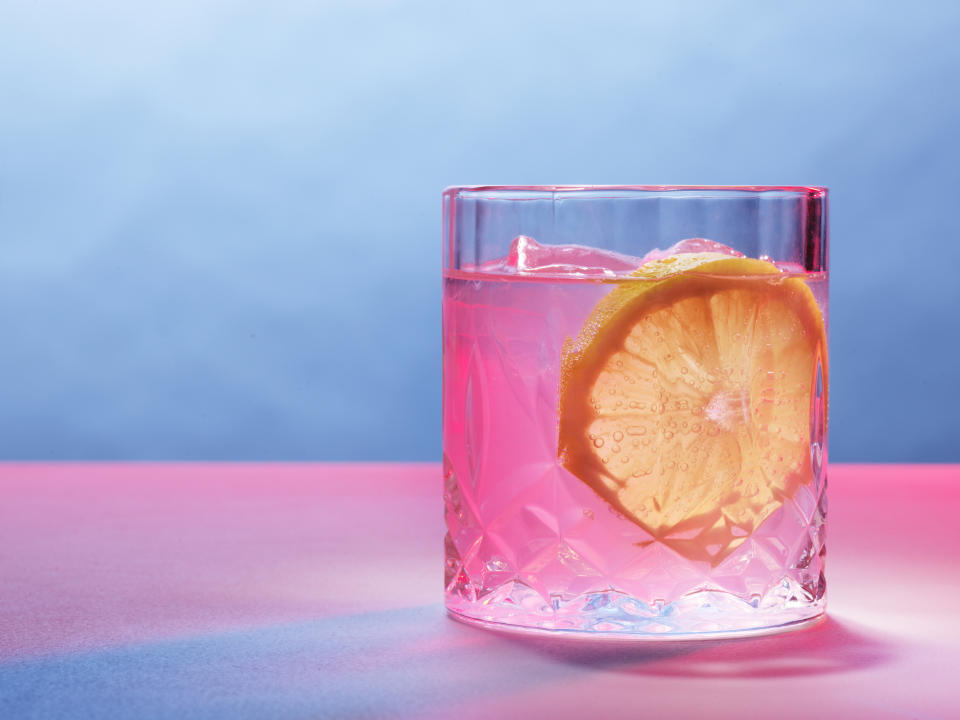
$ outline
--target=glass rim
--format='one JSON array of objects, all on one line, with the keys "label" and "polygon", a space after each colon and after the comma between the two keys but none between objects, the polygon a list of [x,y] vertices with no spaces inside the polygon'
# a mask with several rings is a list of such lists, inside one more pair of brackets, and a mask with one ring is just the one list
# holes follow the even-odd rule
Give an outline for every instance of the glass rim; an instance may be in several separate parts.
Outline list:
[{"label": "glass rim", "polygon": [[758,193],[776,192],[802,195],[812,198],[822,198],[828,194],[828,188],[824,186],[787,186],[765,185],[635,185],[586,184],[582,185],[455,185],[446,187],[443,191],[443,195],[452,195],[462,192],[537,192],[570,193],[600,191],[621,191],[642,193],[647,192],[658,193],[701,191],[722,193],[729,192]]}]

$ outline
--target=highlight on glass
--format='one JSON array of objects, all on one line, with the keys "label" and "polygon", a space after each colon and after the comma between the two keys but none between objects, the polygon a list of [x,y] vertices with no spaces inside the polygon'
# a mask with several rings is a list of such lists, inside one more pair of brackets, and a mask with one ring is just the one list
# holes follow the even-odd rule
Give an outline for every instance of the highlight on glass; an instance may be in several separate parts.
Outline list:
[{"label": "highlight on glass", "polygon": [[448,188],[443,194],[443,447],[446,605],[451,615],[470,622],[535,630],[655,638],[711,637],[776,631],[806,624],[824,613],[828,377],[827,190],[816,187],[564,186],[474,186]]}]

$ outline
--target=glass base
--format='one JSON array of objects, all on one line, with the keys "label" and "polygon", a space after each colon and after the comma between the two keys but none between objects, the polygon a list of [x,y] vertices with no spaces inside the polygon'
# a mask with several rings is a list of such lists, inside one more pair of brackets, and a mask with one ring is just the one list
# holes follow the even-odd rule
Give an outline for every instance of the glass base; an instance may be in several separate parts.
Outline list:
[{"label": "glass base", "polygon": [[647,640],[704,640],[756,636],[796,630],[815,624],[825,613],[825,596],[813,601],[786,601],[780,604],[748,602],[732,594],[715,591],[702,591],[661,606],[652,606],[622,593],[608,592],[586,594],[573,601],[545,605],[538,593],[514,593],[499,602],[470,601],[460,597],[447,596],[447,610],[451,617],[462,622],[498,630],[555,636],[560,635],[572,637]]}]

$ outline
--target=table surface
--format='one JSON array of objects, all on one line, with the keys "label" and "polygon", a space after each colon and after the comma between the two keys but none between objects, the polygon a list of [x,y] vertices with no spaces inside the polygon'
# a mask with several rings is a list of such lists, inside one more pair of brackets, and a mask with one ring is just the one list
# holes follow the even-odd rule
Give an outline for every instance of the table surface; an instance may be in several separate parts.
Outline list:
[{"label": "table surface", "polygon": [[493,717],[928,718],[960,718],[960,522],[960,466],[831,465],[828,549],[829,618],[810,629],[761,638],[673,643],[576,641],[513,635],[464,626],[446,617],[441,602],[442,528],[439,466],[431,464],[0,464],[0,718],[154,718]]}]

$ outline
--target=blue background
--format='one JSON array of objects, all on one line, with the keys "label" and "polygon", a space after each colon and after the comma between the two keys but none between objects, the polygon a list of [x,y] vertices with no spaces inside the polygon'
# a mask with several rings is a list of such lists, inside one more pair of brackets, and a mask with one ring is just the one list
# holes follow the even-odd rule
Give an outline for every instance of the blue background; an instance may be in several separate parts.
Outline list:
[{"label": "blue background", "polygon": [[832,192],[832,459],[848,461],[958,461],[960,254],[957,225],[960,172],[960,3],[590,3],[194,2],[144,3],[7,1],[0,6],[0,458],[53,459],[438,459],[440,421],[440,190],[451,183],[540,183],[823,184]]}]

